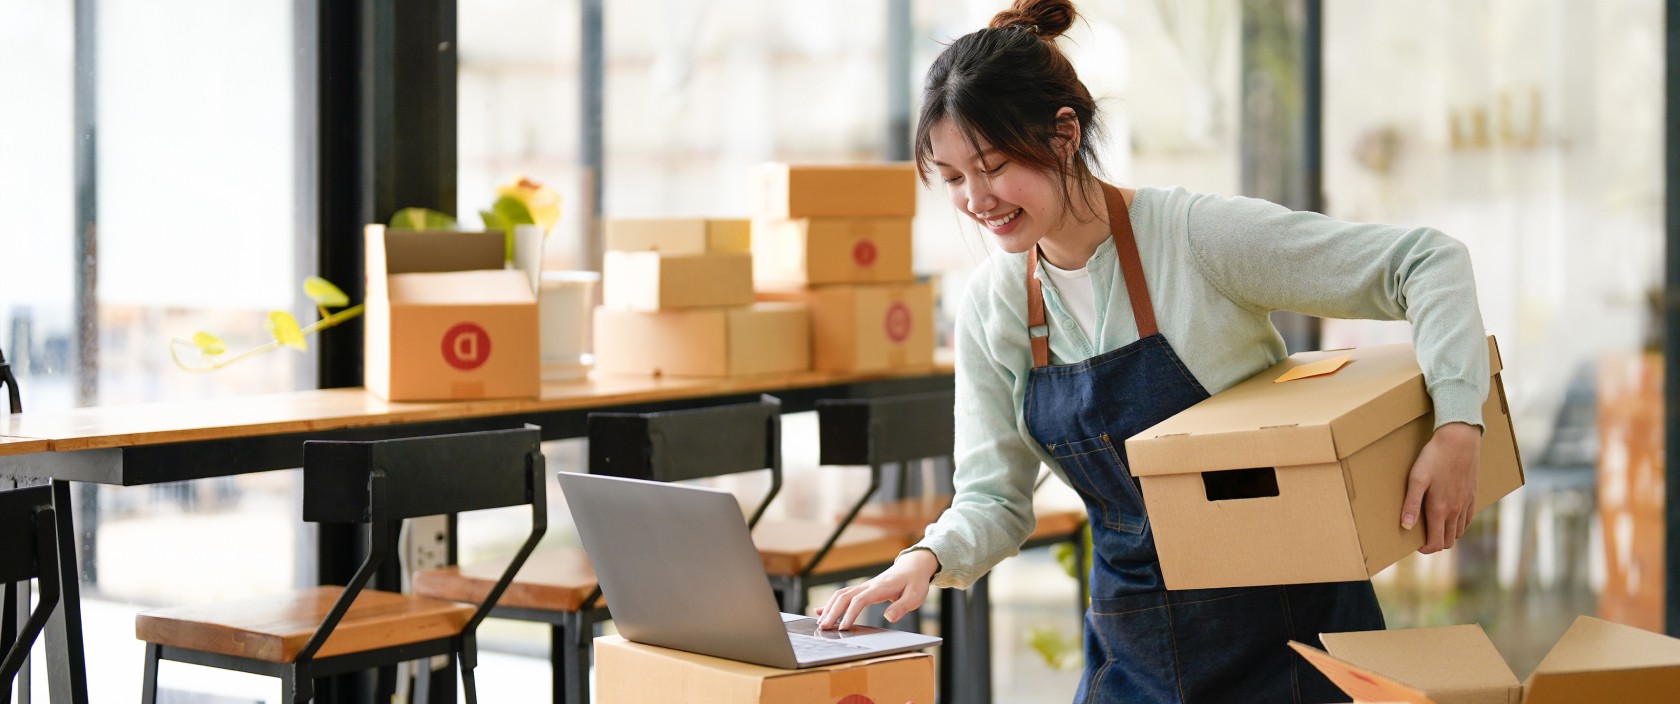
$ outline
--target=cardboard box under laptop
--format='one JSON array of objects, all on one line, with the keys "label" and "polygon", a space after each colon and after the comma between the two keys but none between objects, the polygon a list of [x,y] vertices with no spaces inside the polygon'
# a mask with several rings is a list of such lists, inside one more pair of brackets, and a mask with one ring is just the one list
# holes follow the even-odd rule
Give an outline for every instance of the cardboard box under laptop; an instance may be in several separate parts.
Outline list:
[{"label": "cardboard box under laptop", "polygon": [[378,396],[393,401],[536,397],[540,392],[537,301],[527,272],[504,269],[504,238],[501,232],[417,232],[389,230],[381,225],[368,225],[365,232],[366,273],[364,385]]},{"label": "cardboard box under laptop", "polygon": [[754,302],[751,253],[730,251],[693,254],[669,254],[651,251],[606,251],[603,258],[603,306],[609,309],[651,311],[691,308],[747,305]]},{"label": "cardboard box under laptop", "polygon": [[765,289],[758,292],[759,300],[803,302],[809,306],[811,319],[812,368],[819,371],[836,372],[878,371],[933,364],[933,286],[923,284],[877,284],[829,286],[803,289]]},{"label": "cardboard box under laptop", "polygon": [[851,283],[906,283],[913,282],[911,224],[910,218],[802,218],[789,220],[761,219],[753,221],[752,245],[755,283],[778,287]]},{"label": "cardboard box under laptop", "polygon": [[[1181,589],[1365,580],[1425,543],[1425,520],[1409,531],[1400,528],[1400,513],[1411,467],[1435,428],[1432,405],[1410,344],[1299,353],[1125,441],[1132,474],[1138,476],[1168,589]],[[1482,410],[1484,425],[1476,501],[1478,511],[1521,486],[1524,480],[1506,403],[1497,346],[1490,336],[1491,386]]]},{"label": "cardboard box under laptop", "polygon": [[1381,631],[1321,634],[1327,652],[1294,641],[1289,644],[1356,702],[1407,702],[1413,704],[1576,704],[1588,702],[1669,702],[1680,694],[1680,640],[1648,631],[1580,615],[1567,632],[1559,639],[1524,684],[1519,682],[1480,626],[1472,625]]},{"label": "cardboard box under laptop", "polygon": [[810,368],[810,321],[805,305],[793,303],[760,303],[751,306],[650,312],[598,308],[595,317],[595,367],[598,372],[616,374],[687,376],[727,376],[802,371]]},{"label": "cardboard box under laptop", "polygon": [[700,254],[710,252],[747,252],[750,248],[752,221],[745,219],[696,218],[615,218],[607,222],[605,233],[605,249],[617,251],[656,251],[668,254]]},{"label": "cardboard box under laptop", "polygon": [[924,653],[906,653],[846,663],[795,670],[778,669],[626,641],[621,636],[606,636],[594,639],[597,698],[602,703],[620,704],[684,702],[694,704],[826,704],[868,702],[899,704],[933,704],[934,682],[931,656]]},{"label": "cardboard box under laptop", "polygon": [[754,217],[780,219],[819,217],[909,217],[914,215],[918,190],[917,177],[914,165],[905,162],[849,165],[792,165],[781,163],[762,164],[752,172],[752,204]]}]

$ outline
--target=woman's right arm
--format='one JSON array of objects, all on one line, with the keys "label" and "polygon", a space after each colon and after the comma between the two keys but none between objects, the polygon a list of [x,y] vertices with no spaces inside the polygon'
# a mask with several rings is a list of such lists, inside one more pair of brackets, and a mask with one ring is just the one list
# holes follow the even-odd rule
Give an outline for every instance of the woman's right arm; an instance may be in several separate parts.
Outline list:
[{"label": "woman's right arm", "polygon": [[1015,554],[1033,528],[1032,491],[1040,463],[1016,427],[1019,411],[1014,393],[1015,374],[1000,359],[1030,359],[1024,326],[1018,335],[989,335],[986,323],[981,304],[990,295],[979,275],[963,304],[956,327],[954,481],[956,492],[952,506],[927,530],[923,539],[896,559],[892,567],[863,584],[838,590],[818,611],[821,628],[848,628],[866,606],[891,600],[886,619],[894,622],[922,604],[931,581],[936,586],[966,588],[1003,559]]}]

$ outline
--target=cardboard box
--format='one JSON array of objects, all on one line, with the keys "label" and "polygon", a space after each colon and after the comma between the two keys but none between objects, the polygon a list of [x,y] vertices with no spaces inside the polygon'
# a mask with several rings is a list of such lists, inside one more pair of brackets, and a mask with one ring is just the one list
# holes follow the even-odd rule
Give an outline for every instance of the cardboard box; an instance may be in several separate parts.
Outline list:
[{"label": "cardboard box", "polygon": [[1294,641],[1289,644],[1357,702],[1407,702],[1417,704],[1550,704],[1596,702],[1670,702],[1680,691],[1680,639],[1580,615],[1568,631],[1560,638],[1525,683],[1520,684],[1479,625],[1382,631],[1321,634],[1328,653]]},{"label": "cardboard box", "polygon": [[853,283],[908,283],[914,280],[912,269],[911,220],[907,218],[802,218],[790,220],[761,219],[753,221],[752,245],[755,280],[758,284],[780,287]]},{"label": "cardboard box", "polygon": [[797,303],[762,303],[747,307],[651,312],[598,309],[595,316],[595,368],[599,373],[686,376],[728,376],[801,371],[810,369],[810,324],[806,307]]},{"label": "cardboard box", "polygon": [[744,252],[750,250],[752,221],[745,219],[688,218],[618,218],[607,221],[605,233],[605,249],[615,251],[655,251],[671,254],[698,254],[710,252]]},{"label": "cardboard box", "polygon": [[534,397],[540,393],[536,299],[526,272],[503,269],[505,243],[501,233],[391,231],[380,225],[369,225],[365,233],[366,273],[364,385],[379,397],[398,401]]},{"label": "cardboard box", "polygon": [[914,165],[909,163],[887,163],[848,165],[795,165],[768,162],[753,171],[752,203],[755,217],[781,219],[816,217],[912,217],[915,212],[918,183]]},{"label": "cardboard box", "polygon": [[[1434,417],[1422,374],[1409,344],[1297,354],[1125,441],[1132,472],[1139,479],[1168,589],[1180,589],[1364,580],[1421,547],[1425,541],[1425,519],[1410,530],[1400,529],[1400,513],[1412,464],[1433,433]],[[1498,348],[1489,337],[1492,383],[1485,406],[1476,509],[1483,509],[1524,483],[1502,384]],[[1332,373],[1276,383],[1287,371],[1346,355],[1350,361]]]},{"label": "cardboard box", "polygon": [[878,371],[932,364],[934,330],[932,285],[924,284],[876,284],[829,286],[805,289],[760,289],[759,300],[802,302],[808,304],[811,318],[813,369],[830,372]]},{"label": "cardboard box", "polygon": [[934,680],[931,656],[925,653],[903,653],[847,663],[794,670],[777,669],[626,641],[617,635],[594,639],[597,698],[604,704],[665,704],[677,701],[692,704],[855,704],[867,702],[886,704],[933,704]]},{"label": "cardboard box", "polygon": [[747,305],[753,302],[752,257],[748,252],[714,252],[699,254],[670,255],[657,252],[635,252],[607,251],[603,260],[603,306],[612,309],[649,311]]}]

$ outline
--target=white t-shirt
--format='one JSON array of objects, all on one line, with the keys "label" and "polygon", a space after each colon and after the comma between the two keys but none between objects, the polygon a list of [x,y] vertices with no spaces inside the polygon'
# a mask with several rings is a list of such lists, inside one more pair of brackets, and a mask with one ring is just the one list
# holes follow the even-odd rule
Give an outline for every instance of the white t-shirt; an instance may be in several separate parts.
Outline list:
[{"label": "white t-shirt", "polygon": [[1091,282],[1088,267],[1075,270],[1063,270],[1051,264],[1046,258],[1040,257],[1040,263],[1058,295],[1063,306],[1076,322],[1088,340],[1095,340],[1096,310],[1094,290]]}]

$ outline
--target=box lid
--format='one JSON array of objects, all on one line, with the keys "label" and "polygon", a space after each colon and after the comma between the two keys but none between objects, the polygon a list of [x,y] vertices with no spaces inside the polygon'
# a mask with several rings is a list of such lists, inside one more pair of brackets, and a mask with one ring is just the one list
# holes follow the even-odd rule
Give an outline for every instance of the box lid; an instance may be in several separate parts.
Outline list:
[{"label": "box lid", "polygon": [[[1349,349],[1298,353],[1125,441],[1133,475],[1148,476],[1268,466],[1284,466],[1339,461],[1404,424],[1432,411],[1420,368],[1409,343]],[[1350,359],[1335,372],[1278,383],[1274,381],[1292,369],[1345,355]],[[1500,372],[1500,361],[1493,338],[1489,337],[1491,374]]]},{"label": "box lid", "polygon": [[1587,616],[1579,616],[1537,667],[1528,680],[1525,701],[1534,704],[1569,701],[1586,701],[1580,697],[1586,695],[1597,701],[1644,701],[1657,691],[1680,691],[1680,640],[1663,635]]}]

